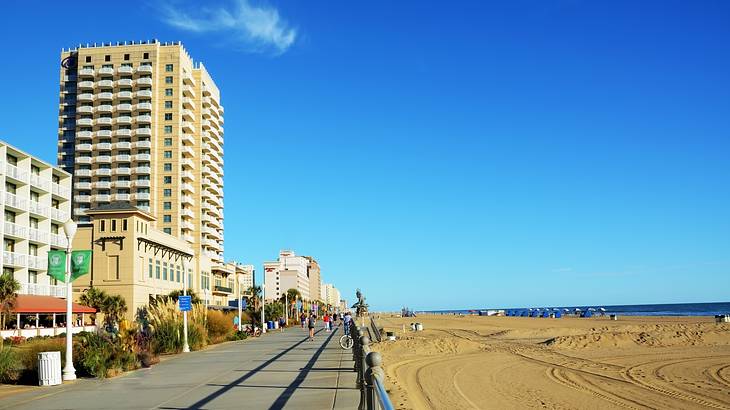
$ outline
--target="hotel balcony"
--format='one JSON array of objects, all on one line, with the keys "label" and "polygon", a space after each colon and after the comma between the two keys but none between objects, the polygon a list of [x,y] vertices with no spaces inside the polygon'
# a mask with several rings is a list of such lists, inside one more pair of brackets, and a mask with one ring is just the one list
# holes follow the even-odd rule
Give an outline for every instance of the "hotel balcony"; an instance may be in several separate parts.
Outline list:
[{"label": "hotel balcony", "polygon": [[151,148],[152,146],[151,141],[138,141],[134,143],[133,144],[134,148],[138,148],[136,149],[143,148]]},{"label": "hotel balcony", "polygon": [[183,96],[194,98],[195,98],[196,95],[193,88],[189,86],[184,86],[183,89]]},{"label": "hotel balcony", "polygon": [[33,255],[28,255],[28,268],[31,269],[35,269],[46,270],[48,266],[47,265],[48,261],[47,258],[45,258]]},{"label": "hotel balcony", "polygon": [[74,183],[74,188],[78,190],[90,190],[92,187],[92,183],[90,182],[78,182]]},{"label": "hotel balcony", "polygon": [[79,139],[87,139],[85,138],[91,139],[93,135],[94,134],[90,131],[80,131],[76,133],[76,137]]},{"label": "hotel balcony", "polygon": [[[118,142],[114,144],[114,149],[131,149],[132,147],[132,142],[128,142],[124,141],[126,142]],[[116,130],[119,131],[129,131],[129,134],[123,134],[115,133],[115,135],[124,135],[131,136],[131,130]]]},{"label": "hotel balcony", "polygon": [[183,158],[180,163],[183,168],[193,168],[194,166],[193,162],[191,159],[187,158]]},{"label": "hotel balcony", "polygon": [[95,110],[96,112],[105,113],[112,113],[113,111],[113,107],[112,105],[104,104],[106,105],[101,105],[97,106]]},{"label": "hotel balcony", "polygon": [[210,120],[206,120],[204,119],[201,124],[204,131],[206,130],[210,130],[211,128],[211,122]]},{"label": "hotel balcony", "polygon": [[120,74],[132,74],[133,72],[133,67],[129,66],[121,66],[117,68],[117,73]]},{"label": "hotel balcony", "polygon": [[98,194],[94,196],[94,200],[97,202],[110,202],[111,200],[111,195],[107,194]]},{"label": "hotel balcony", "polygon": [[77,88],[79,89],[86,90],[93,89],[94,87],[94,82],[92,81],[81,81],[77,83]]},{"label": "hotel balcony", "polygon": [[43,284],[25,283],[21,283],[21,287],[18,293],[25,295],[30,295],[51,296],[65,299],[67,290],[65,285],[49,285]]},{"label": "hotel balcony", "polygon": [[137,73],[144,73],[151,74],[153,69],[152,70],[152,65],[142,65],[137,68]]},{"label": "hotel balcony", "polygon": [[54,246],[64,248],[66,247],[68,242],[66,237],[63,235],[50,233],[50,242],[51,246]]},{"label": "hotel balcony", "polygon": [[74,172],[76,176],[91,177],[92,175],[92,170],[88,169],[76,169]]},{"label": "hotel balcony", "polygon": [[188,208],[184,208],[182,209],[181,210],[181,215],[185,217],[193,218],[194,216],[194,214],[192,210]]},{"label": "hotel balcony", "polygon": [[132,194],[133,199],[138,200],[150,200],[151,196],[151,194],[149,193],[134,193],[136,194]]},{"label": "hotel balcony", "polygon": [[29,233],[28,238],[31,241],[41,243],[49,243],[49,233],[35,228],[29,228],[28,233]]},{"label": "hotel balcony", "polygon": [[[100,117],[95,120],[95,125],[107,125],[111,126],[113,123],[113,119],[110,117]],[[109,131],[109,136],[111,136],[111,131]],[[97,135],[99,135],[98,132]]]},{"label": "hotel balcony", "polygon": [[86,77],[90,76],[93,77],[95,73],[93,68],[83,68],[78,71],[79,76],[82,76]]},{"label": "hotel balcony", "polygon": [[88,208],[82,208],[78,207],[80,208],[75,208],[73,212],[74,212],[74,215],[81,216],[85,216],[86,214],[86,210],[90,209]]},{"label": "hotel balcony", "polygon": [[128,167],[118,167],[114,169],[113,172],[116,175],[131,175],[132,171],[132,168]]},{"label": "hotel balcony", "polygon": [[89,118],[82,118],[77,120],[77,124],[83,126],[93,126],[93,119]]},{"label": "hotel balcony", "polygon": [[186,154],[190,156],[194,156],[194,151],[191,147],[187,146],[182,146],[181,152],[182,150],[183,154]]},{"label": "hotel balcony", "polygon": [[187,108],[191,109],[195,107],[194,102],[191,98],[184,97],[182,100],[183,108]]},{"label": "hotel balcony", "polygon": [[180,199],[181,203],[186,204],[193,206],[194,206],[195,202],[195,201],[192,196],[186,195],[182,195]]},{"label": "hotel balcony", "polygon": [[141,210],[145,212],[151,212],[151,210],[150,206],[146,205],[137,205],[136,207]]},{"label": "hotel balcony", "polygon": [[191,133],[195,132],[193,123],[188,121],[182,121],[182,129],[183,131],[187,131]]},{"label": "hotel balcony", "polygon": [[194,189],[192,185],[188,183],[182,183],[180,186],[182,192],[185,192],[194,193]]},{"label": "hotel balcony", "polygon": [[112,131],[110,130],[100,130],[95,133],[96,137],[100,137],[111,138],[112,134]]},{"label": "hotel balcony", "polygon": [[94,160],[95,163],[106,163],[110,164],[112,161],[112,157],[109,155],[97,155]]},{"label": "hotel balcony", "polygon": [[69,218],[69,213],[56,208],[51,207],[50,209],[50,213],[51,219],[63,222],[66,222]]},{"label": "hotel balcony", "polygon": [[111,92],[103,92],[96,94],[96,98],[100,100],[112,100],[113,98],[113,93]]},{"label": "hotel balcony", "polygon": [[[152,120],[152,119],[151,115],[139,115],[135,117],[135,121],[138,123],[150,124]],[[143,104],[138,104],[141,105]]]},{"label": "hotel balcony", "polygon": [[93,114],[94,108],[95,107],[89,106],[81,106],[77,107],[77,113],[84,114]]},{"label": "hotel balcony", "polygon": [[136,167],[135,169],[135,173],[140,174],[151,174],[151,167]]},{"label": "hotel balcony", "polygon": [[114,73],[114,69],[110,67],[103,67],[98,70],[98,72],[99,74],[104,75],[113,75]]},{"label": "hotel balcony", "polygon": [[75,195],[74,198],[75,202],[80,203],[87,203],[91,202],[91,196],[89,195]]},{"label": "hotel balcony", "polygon": [[92,151],[92,144],[84,143],[80,143],[82,144],[77,144],[76,147],[75,146],[77,152],[88,152]]},{"label": "hotel balcony", "polygon": [[194,115],[192,111],[187,109],[183,109],[182,112],[182,118],[188,120],[193,121],[194,119]]},{"label": "hotel balcony", "polygon": [[[131,129],[118,129],[113,131],[113,136],[118,136],[131,137],[132,133]],[[131,149],[131,143],[129,142],[120,142],[116,144],[116,148],[119,149]],[[118,145],[121,144],[128,144],[124,146],[122,146]]]},{"label": "hotel balcony", "polygon": [[151,128],[137,128],[135,131],[135,135],[140,136],[150,136],[152,135],[152,131]]},{"label": "hotel balcony", "polygon": [[77,156],[76,159],[76,163],[81,164],[92,164],[93,162],[93,158],[89,156]]},{"label": "hotel balcony", "polygon": [[149,154],[137,154],[133,156],[134,161],[151,161],[151,155]]},{"label": "hotel balcony", "polygon": [[131,181],[125,180],[123,181],[117,181],[113,182],[113,186],[116,188],[129,188],[131,185]]},{"label": "hotel balcony", "polygon": [[29,200],[29,207],[28,209],[30,213],[38,215],[45,217],[48,217],[50,213],[50,208],[44,205],[42,205],[37,202],[31,200],[30,202]]},{"label": "hotel balcony", "polygon": [[126,103],[124,104],[119,104],[116,106],[116,110],[119,112],[131,112],[133,108],[132,104]]},{"label": "hotel balcony", "polygon": [[151,78],[146,78],[142,77],[144,78],[140,78],[136,81],[136,85],[139,86],[152,86],[153,84],[153,79]]},{"label": "hotel balcony", "polygon": [[4,222],[4,230],[3,234],[6,236],[13,237],[21,239],[27,239],[27,233],[26,228],[15,223],[11,222]]},{"label": "hotel balcony", "polygon": [[193,230],[194,229],[194,225],[191,222],[182,220],[180,226],[181,224],[181,228],[189,230]]},{"label": "hotel balcony", "polygon": [[3,253],[3,265],[12,266],[16,267],[23,268],[27,266],[27,255],[15,252],[5,251]]},{"label": "hotel balcony", "polygon": [[146,179],[138,179],[134,181],[134,186],[137,187],[150,187],[151,185],[151,181]]},{"label": "hotel balcony", "polygon": [[132,121],[132,117],[127,115],[123,116],[120,116],[115,118],[115,123],[118,125],[122,124],[125,125],[130,125]]},{"label": "hotel balcony", "polygon": [[94,175],[97,176],[111,176],[112,174],[112,170],[109,168],[101,168],[94,170]]},{"label": "hotel balcony", "polygon": [[152,91],[148,90],[139,90],[141,91],[137,91],[135,94],[137,98],[151,98],[152,96]]},{"label": "hotel balcony", "polygon": [[125,154],[120,154],[115,156],[115,160],[119,162],[130,162],[131,160],[131,155]]},{"label": "hotel balcony", "polygon": [[216,295],[228,295],[233,293],[233,289],[229,287],[227,287],[215,285],[213,288],[212,293]]},{"label": "hotel balcony", "polygon": [[130,199],[130,194],[119,194],[119,193],[114,195],[114,199],[117,201],[129,201]]},{"label": "hotel balcony", "polygon": [[189,171],[182,171],[181,174],[180,174],[183,180],[194,180],[194,175]]},{"label": "hotel balcony", "polygon": [[111,80],[101,80],[97,82],[97,87],[104,88],[113,88],[114,84],[115,83]]},{"label": "hotel balcony", "polygon": [[148,111],[152,109],[152,104],[150,103],[138,103],[136,107],[136,110],[146,110]]},{"label": "hotel balcony", "polygon": [[117,93],[117,98],[122,99],[131,99],[133,95],[131,91],[121,91]]},{"label": "hotel balcony", "polygon": [[94,183],[93,184],[94,188],[99,189],[110,189],[111,187],[111,182],[109,181],[98,181]]},{"label": "hotel balcony", "polygon": [[110,143],[99,143],[95,144],[95,149],[103,151],[110,151],[112,148],[112,144]]},{"label": "hotel balcony", "polygon": [[120,87],[132,87],[133,85],[133,80],[131,79],[120,79],[115,83]]},{"label": "hotel balcony", "polygon": [[77,95],[77,100],[80,101],[84,101],[89,102],[94,100],[94,95],[91,93],[82,93]]},{"label": "hotel balcony", "polygon": [[54,182],[51,182],[51,189],[52,195],[55,195],[64,198],[69,198],[71,194],[69,189],[58,184]]}]

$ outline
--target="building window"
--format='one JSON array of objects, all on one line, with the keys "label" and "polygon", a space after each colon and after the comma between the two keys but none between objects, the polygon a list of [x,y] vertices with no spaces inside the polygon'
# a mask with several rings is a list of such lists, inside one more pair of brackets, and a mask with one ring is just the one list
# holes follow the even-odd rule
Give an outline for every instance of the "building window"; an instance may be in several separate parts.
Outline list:
[{"label": "building window", "polygon": [[168,84],[172,84],[173,82],[173,77],[171,76],[166,76],[165,79],[165,83]]},{"label": "building window", "polygon": [[171,220],[172,216],[170,215],[164,215],[163,218],[163,222],[167,223],[171,223]]},{"label": "building window", "polygon": [[172,133],[172,126],[168,125],[164,126],[164,132],[165,134],[169,134]]},{"label": "building window", "polygon": [[112,232],[116,231],[116,220],[112,220],[111,223],[111,230]]},{"label": "building window", "polygon": [[125,61],[129,61],[130,59],[130,54],[124,54],[124,59]]},{"label": "building window", "polygon": [[105,231],[105,220],[101,220],[100,223],[100,230],[101,232]]},{"label": "building window", "polygon": [[163,280],[167,280],[168,278],[168,274],[167,263],[165,262],[163,262]]},{"label": "building window", "polygon": [[172,229],[168,227],[167,228],[163,228],[163,232],[169,235],[173,234],[172,233]]},{"label": "building window", "polygon": [[181,280],[181,275],[180,266],[177,266],[176,269],[176,282],[178,282],[178,284]]},{"label": "building window", "polygon": [[173,70],[173,64],[166,64],[165,69],[166,72],[172,72]]},{"label": "building window", "polygon": [[163,167],[165,172],[171,172],[172,170],[172,164],[170,163],[165,163]]},{"label": "building window", "polygon": [[171,184],[172,182],[172,176],[164,176],[164,184]]},{"label": "building window", "polygon": [[123,231],[127,231],[127,220],[125,219],[123,220],[122,221],[122,229]]},{"label": "building window", "polygon": [[35,284],[39,283],[38,282],[38,272],[36,271],[28,271],[28,283]]},{"label": "building window", "polygon": [[109,55],[105,55],[105,62],[107,62],[111,61],[111,56]]},{"label": "building window", "polygon": [[164,141],[164,145],[167,146],[172,146],[173,140],[172,142],[172,138],[165,138]]},{"label": "building window", "polygon": [[169,109],[173,108],[173,102],[168,100],[164,102],[164,108]]},{"label": "building window", "polygon": [[171,121],[173,119],[172,114],[173,113],[165,113],[164,115],[164,119],[167,121]]},{"label": "building window", "polygon": [[172,88],[169,88],[165,89],[165,96],[173,96],[173,90]]},{"label": "building window", "polygon": [[171,193],[172,192],[171,189],[164,189],[163,192],[163,196],[167,197],[171,197],[172,196]]},{"label": "building window", "polygon": [[149,278],[152,278],[153,276],[153,267],[152,258],[149,258],[148,261],[148,274]]},{"label": "building window", "polygon": [[166,210],[170,210],[172,209],[171,202],[164,202],[163,205],[163,209]]},{"label": "building window", "polygon": [[88,63],[90,63],[92,61],[91,56],[86,56],[85,58],[85,62]]},{"label": "building window", "polygon": [[149,54],[150,53],[147,52],[143,53],[143,59],[149,59]]},{"label": "building window", "polygon": [[156,259],[155,274],[156,279],[160,279],[160,261]]},{"label": "building window", "polygon": [[172,158],[172,151],[164,151],[164,158],[168,159]]}]

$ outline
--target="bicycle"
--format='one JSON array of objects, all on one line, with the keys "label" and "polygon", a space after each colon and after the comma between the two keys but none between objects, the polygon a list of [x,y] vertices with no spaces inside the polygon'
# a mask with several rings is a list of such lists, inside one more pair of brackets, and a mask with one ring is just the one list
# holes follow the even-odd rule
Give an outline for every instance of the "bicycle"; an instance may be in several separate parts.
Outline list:
[{"label": "bicycle", "polygon": [[349,326],[345,325],[345,330],[344,328],[345,334],[341,336],[339,341],[341,348],[345,350],[347,349],[351,349],[354,345],[354,341],[352,337],[351,338],[349,330]]},{"label": "bicycle", "polygon": [[258,326],[245,325],[244,330],[248,336],[257,337],[261,336],[261,330]]}]

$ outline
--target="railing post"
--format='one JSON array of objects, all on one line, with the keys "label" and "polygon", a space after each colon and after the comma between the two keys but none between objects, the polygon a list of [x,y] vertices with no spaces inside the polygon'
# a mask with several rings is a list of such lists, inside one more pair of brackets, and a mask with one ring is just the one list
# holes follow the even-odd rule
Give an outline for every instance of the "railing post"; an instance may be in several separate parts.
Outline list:
[{"label": "railing post", "polygon": [[359,356],[357,360],[359,364],[358,379],[358,388],[360,389],[361,395],[359,410],[366,410],[366,380],[365,376],[366,368],[366,354],[368,353],[369,337],[363,335],[358,338],[360,347]]},{"label": "railing post", "polygon": [[366,410],[377,410],[378,407],[376,394],[375,377],[382,377],[383,373],[381,368],[382,360],[379,352],[369,352],[366,357],[366,361],[367,369],[365,373],[366,391],[366,403],[367,405]]}]

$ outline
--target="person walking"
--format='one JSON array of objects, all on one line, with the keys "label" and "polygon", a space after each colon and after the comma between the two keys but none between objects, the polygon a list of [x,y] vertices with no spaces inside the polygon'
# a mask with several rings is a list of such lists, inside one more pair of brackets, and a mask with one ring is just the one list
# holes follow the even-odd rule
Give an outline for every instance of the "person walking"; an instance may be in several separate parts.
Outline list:
[{"label": "person walking", "polygon": [[343,318],[344,330],[345,334],[350,334],[349,330],[352,320],[352,318],[350,312],[346,312]]},{"label": "person walking", "polygon": [[310,341],[314,341],[314,332],[316,321],[316,317],[314,313],[312,313],[309,317],[308,326]]},{"label": "person walking", "polygon": [[283,317],[279,317],[279,320],[278,318],[280,332],[283,332],[284,330],[285,325],[285,321]]},{"label": "person walking", "polygon": [[323,317],[324,329],[327,332],[329,332],[329,318],[330,320],[328,313],[325,312]]},{"label": "person walking", "polygon": [[301,328],[304,329],[305,327],[307,317],[303,311],[300,316],[301,324]]}]

